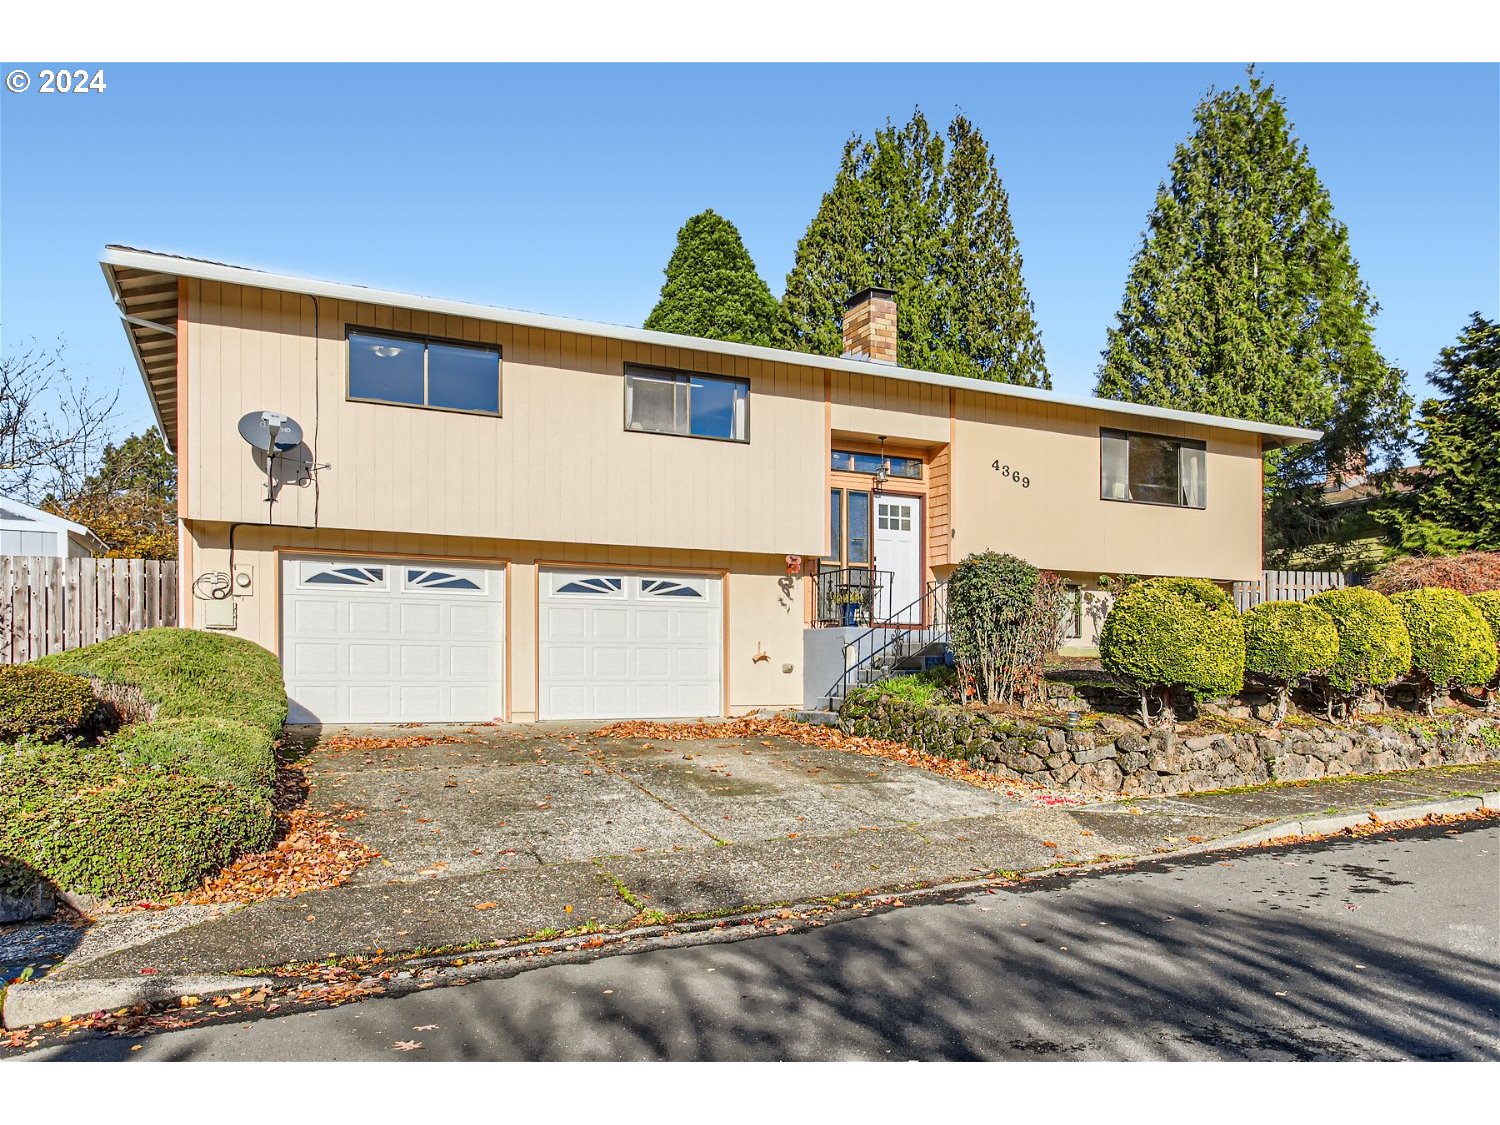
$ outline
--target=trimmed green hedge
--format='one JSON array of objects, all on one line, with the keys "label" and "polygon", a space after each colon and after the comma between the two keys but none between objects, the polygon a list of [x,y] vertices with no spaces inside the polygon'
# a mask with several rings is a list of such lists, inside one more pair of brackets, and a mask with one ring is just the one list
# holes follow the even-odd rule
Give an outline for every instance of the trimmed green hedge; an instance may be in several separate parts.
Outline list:
[{"label": "trimmed green hedge", "polygon": [[1265,602],[1250,609],[1243,617],[1246,645],[1246,671],[1278,685],[1293,686],[1305,677],[1325,673],[1338,660],[1339,636],[1333,619],[1320,607],[1303,602]]},{"label": "trimmed green hedge", "polygon": [[262,730],[227,719],[196,718],[160,720],[138,724],[121,732],[110,744],[128,768],[188,775],[270,795],[275,781],[274,740]]},{"label": "trimmed green hedge", "polygon": [[189,629],[158,628],[123,635],[83,648],[47,656],[36,662],[38,666],[138,688],[152,707],[154,719],[222,716],[231,708],[235,721],[258,727],[276,738],[286,719],[287,704],[279,661],[272,653],[245,639]]},{"label": "trimmed green hedge", "polygon": [[1106,670],[1129,681],[1143,692],[1181,688],[1195,698],[1211,698],[1231,695],[1242,690],[1246,655],[1244,628],[1230,598],[1213,583],[1198,579],[1154,579],[1134,584],[1116,600],[1104,624],[1100,640],[1100,661]]},{"label": "trimmed green hedge", "polygon": [[1411,640],[1413,669],[1435,689],[1486,684],[1495,674],[1497,659],[1494,636],[1486,619],[1468,597],[1454,590],[1440,587],[1395,593],[1390,600],[1401,614]]},{"label": "trimmed green hedge", "polygon": [[86,679],[31,665],[0,666],[0,741],[10,741],[31,736],[46,741],[56,741],[80,732],[99,709],[99,703]]},{"label": "trimmed green hedge", "polygon": [[266,790],[239,787],[177,772],[132,772],[108,746],[90,750],[73,747],[33,747],[0,751],[0,884],[34,881],[36,871],[64,889],[115,899],[137,899],[190,890],[244,853],[266,847],[274,835],[274,818]]},{"label": "trimmed green hedge", "polygon": [[1385,687],[1407,673],[1412,665],[1411,641],[1401,614],[1384,595],[1368,588],[1350,587],[1327,591],[1308,599],[1307,603],[1321,609],[1333,619],[1339,638],[1338,658],[1324,677],[1330,687],[1347,694],[1355,694],[1367,688]]},{"label": "trimmed green hedge", "polygon": [[46,877],[62,889],[110,898],[150,897],[191,889],[242,854],[264,848],[273,838],[274,743],[287,713],[279,663],[268,651],[239,638],[181,629],[154,629],[44,658],[35,668],[90,677],[104,687],[123,684],[138,690],[154,717],[127,727],[100,746],[0,747],[0,881]]}]

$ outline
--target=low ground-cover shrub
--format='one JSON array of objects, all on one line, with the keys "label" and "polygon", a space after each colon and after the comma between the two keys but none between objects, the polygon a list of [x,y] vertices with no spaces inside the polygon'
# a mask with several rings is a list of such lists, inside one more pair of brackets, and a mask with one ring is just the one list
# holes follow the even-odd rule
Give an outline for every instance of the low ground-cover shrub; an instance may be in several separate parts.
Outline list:
[{"label": "low ground-cover shrub", "polygon": [[1368,582],[1368,587],[1388,596],[1404,591],[1426,588],[1446,588],[1469,594],[1487,591],[1500,591],[1500,552],[1479,552],[1475,551],[1451,556],[1418,556],[1396,559],[1379,570]]},{"label": "low ground-cover shrub", "polygon": [[111,683],[138,687],[157,718],[227,717],[262,729],[275,738],[279,734],[286,717],[286,700],[280,666],[274,654],[245,639],[188,629],[158,628],[123,635],[90,646],[43,657],[37,665]]},{"label": "low ground-cover shrub", "polygon": [[123,636],[46,658],[33,667],[49,675],[65,672],[94,679],[94,692],[113,699],[122,687],[135,694],[152,717],[127,726],[100,746],[0,748],[0,854],[67,890],[114,898],[152,896],[191,888],[245,852],[261,849],[273,838],[274,742],[285,720],[286,702],[277,658],[254,644],[237,638],[178,629],[157,629]]},{"label": "low ground-cover shrub", "polygon": [[1335,700],[1342,700],[1346,705],[1371,688],[1384,688],[1409,671],[1412,663],[1411,641],[1401,614],[1383,594],[1369,588],[1351,587],[1327,591],[1307,601],[1333,618],[1339,640],[1338,658],[1320,679],[1331,706]]},{"label": "low ground-cover shrub", "polygon": [[1198,579],[1152,579],[1132,586],[1116,600],[1101,630],[1100,657],[1104,669],[1127,681],[1139,691],[1142,721],[1150,725],[1149,698],[1155,694],[1161,704],[1160,716],[1171,719],[1171,691],[1179,688],[1195,699],[1230,695],[1242,690],[1245,666],[1245,633],[1230,598],[1211,582]]},{"label": "low ground-cover shrub", "polygon": [[1320,607],[1303,602],[1264,602],[1243,614],[1246,650],[1246,672],[1267,684],[1276,692],[1276,710],[1273,723],[1278,725],[1285,719],[1291,690],[1308,677],[1323,675],[1337,661],[1339,642],[1338,633],[1333,619]]},{"label": "low ground-cover shrub", "polygon": [[35,738],[45,741],[54,741],[81,732],[89,723],[100,706],[87,679],[31,665],[0,666],[0,741],[12,741],[22,738]]},{"label": "low ground-cover shrub", "polygon": [[109,743],[128,767],[194,776],[244,789],[260,790],[269,796],[275,781],[274,740],[263,730],[223,718],[161,719],[127,728]]},{"label": "low ground-cover shrub", "polygon": [[1421,688],[1421,701],[1429,715],[1438,692],[1460,686],[1479,686],[1488,683],[1496,673],[1497,657],[1494,636],[1486,619],[1469,598],[1451,589],[1432,588],[1398,593],[1389,599],[1401,614],[1411,640],[1412,669]]},{"label": "low ground-cover shrub", "polygon": [[20,869],[41,875],[62,889],[116,899],[151,897],[190,889],[243,853],[264,848],[273,837],[274,821],[268,793],[258,788],[243,788],[179,772],[135,770],[107,746],[90,748],[38,746],[0,751],[0,854]]},{"label": "low ground-cover shrub", "polygon": [[912,704],[930,706],[935,704],[956,702],[957,674],[951,669],[944,667],[906,675],[895,676],[854,689],[848,696],[859,702],[868,702],[882,696],[890,696]]}]

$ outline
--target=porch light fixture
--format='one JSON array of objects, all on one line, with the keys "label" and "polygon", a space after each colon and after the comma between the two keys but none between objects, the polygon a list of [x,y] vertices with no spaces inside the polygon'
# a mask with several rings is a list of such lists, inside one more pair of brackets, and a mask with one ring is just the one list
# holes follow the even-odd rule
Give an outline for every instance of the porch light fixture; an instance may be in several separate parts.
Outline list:
[{"label": "porch light fixture", "polygon": [[873,479],[873,491],[877,494],[883,491],[884,486],[890,477],[890,463],[885,453],[886,436],[880,436],[878,440],[880,444],[880,462]]}]

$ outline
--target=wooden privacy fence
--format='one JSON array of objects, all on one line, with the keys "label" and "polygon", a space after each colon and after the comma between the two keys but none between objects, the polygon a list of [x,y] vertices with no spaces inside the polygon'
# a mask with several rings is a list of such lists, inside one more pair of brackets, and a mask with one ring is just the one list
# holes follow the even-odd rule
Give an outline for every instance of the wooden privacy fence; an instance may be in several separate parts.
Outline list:
[{"label": "wooden privacy fence", "polygon": [[1234,601],[1241,613],[1265,601],[1301,601],[1328,590],[1342,588],[1348,585],[1347,576],[1341,572],[1287,571],[1263,571],[1261,582],[1234,582]]},{"label": "wooden privacy fence", "polygon": [[76,648],[128,632],[178,623],[178,563],[174,560],[67,558],[0,555],[0,664],[24,662],[54,652]]}]

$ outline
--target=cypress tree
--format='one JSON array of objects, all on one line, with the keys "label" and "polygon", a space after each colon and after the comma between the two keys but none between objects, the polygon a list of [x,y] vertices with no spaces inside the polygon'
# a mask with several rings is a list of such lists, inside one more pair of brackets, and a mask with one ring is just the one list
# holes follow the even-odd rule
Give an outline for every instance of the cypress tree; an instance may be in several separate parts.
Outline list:
[{"label": "cypress tree", "polygon": [[1195,132],[1177,148],[1152,208],[1100,366],[1096,393],[1102,397],[1325,430],[1326,438],[1315,446],[1268,457],[1267,545],[1274,556],[1320,538],[1330,526],[1321,514],[1320,492],[1326,476],[1370,458],[1388,463],[1400,455],[1411,407],[1402,372],[1385,361],[1374,345],[1372,320],[1379,307],[1360,278],[1345,225],[1334,217],[1330,198],[1301,143],[1293,135],[1284,104],[1251,70],[1247,88],[1209,92],[1194,111]]},{"label": "cypress tree", "polygon": [[885,125],[870,142],[856,136],[845,143],[835,180],[800,241],[783,300],[792,347],[816,354],[841,355],[843,303],[850,295],[872,284],[887,287],[897,293],[899,358],[904,366],[1031,385],[1050,386],[1039,335],[1021,273],[1021,260],[1009,214],[1008,198],[983,135],[961,114],[948,126],[948,146],[918,108],[905,126]]},{"label": "cypress tree", "polygon": [[1455,345],[1444,349],[1429,378],[1443,396],[1423,402],[1417,426],[1422,435],[1418,449],[1419,470],[1405,475],[1411,487],[1377,517],[1397,532],[1401,553],[1446,554],[1469,550],[1500,550],[1500,324],[1474,313]]},{"label": "cypress tree", "polygon": [[735,225],[710,209],[689,218],[678,232],[676,246],[664,271],[665,279],[658,302],[644,322],[647,329],[764,346],[777,346],[782,343],[780,308],[766,283],[761,279]]},{"label": "cypress tree", "polygon": [[929,331],[935,356],[934,370],[1028,386],[1051,388],[1032,300],[1022,278],[1022,259],[1009,210],[1008,197],[987,144],[972,123],[959,114],[948,127],[950,154],[943,182],[943,217],[941,255],[935,271],[937,316]]}]

